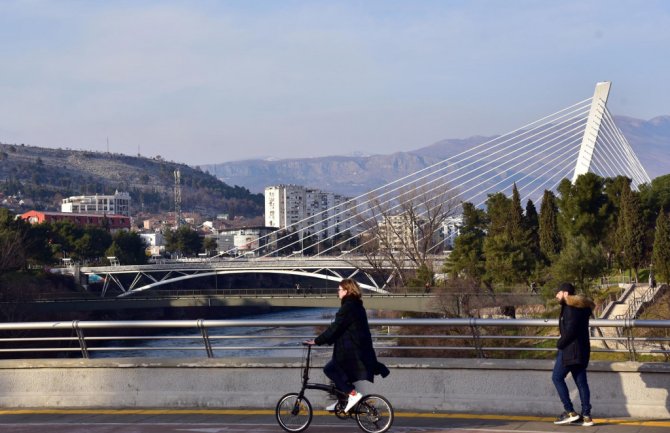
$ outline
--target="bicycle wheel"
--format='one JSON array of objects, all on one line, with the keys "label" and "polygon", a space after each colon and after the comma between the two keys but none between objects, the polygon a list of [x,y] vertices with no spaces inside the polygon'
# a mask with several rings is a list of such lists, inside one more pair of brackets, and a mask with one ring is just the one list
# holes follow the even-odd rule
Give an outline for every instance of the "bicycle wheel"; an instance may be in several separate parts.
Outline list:
[{"label": "bicycle wheel", "polygon": [[367,395],[359,402],[356,408],[354,408],[356,421],[361,429],[367,433],[382,433],[387,431],[392,425],[394,418],[394,413],[391,404],[383,397],[379,395]]},{"label": "bicycle wheel", "polygon": [[278,424],[285,430],[289,432],[300,432],[306,429],[312,421],[313,413],[311,404],[306,397],[300,398],[298,393],[289,393],[280,398],[277,404],[275,414]]}]

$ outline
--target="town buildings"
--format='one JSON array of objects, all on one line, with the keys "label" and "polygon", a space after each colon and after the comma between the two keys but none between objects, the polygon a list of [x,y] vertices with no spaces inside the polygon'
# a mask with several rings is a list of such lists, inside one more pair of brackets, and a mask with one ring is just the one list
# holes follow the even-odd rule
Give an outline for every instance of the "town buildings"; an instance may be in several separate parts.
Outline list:
[{"label": "town buildings", "polygon": [[298,232],[301,238],[307,236],[316,236],[320,239],[332,238],[338,234],[352,229],[355,224],[353,216],[355,212],[355,202],[344,196],[298,185],[289,185],[282,184],[265,188],[265,225],[293,232]]}]

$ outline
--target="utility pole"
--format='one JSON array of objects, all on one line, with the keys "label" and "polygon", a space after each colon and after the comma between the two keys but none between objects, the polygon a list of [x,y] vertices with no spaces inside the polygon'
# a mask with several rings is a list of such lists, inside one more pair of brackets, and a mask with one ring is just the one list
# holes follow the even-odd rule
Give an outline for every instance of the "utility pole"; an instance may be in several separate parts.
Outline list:
[{"label": "utility pole", "polygon": [[174,171],[174,185],[175,207],[175,227],[178,228],[181,224],[182,220],[181,209],[181,186],[180,173],[179,169]]}]

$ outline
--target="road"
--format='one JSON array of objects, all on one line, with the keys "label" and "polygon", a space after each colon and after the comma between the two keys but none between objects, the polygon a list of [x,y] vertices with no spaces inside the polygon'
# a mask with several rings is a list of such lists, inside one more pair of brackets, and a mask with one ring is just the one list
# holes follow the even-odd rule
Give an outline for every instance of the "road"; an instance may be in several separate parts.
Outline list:
[{"label": "road", "polygon": [[[24,410],[0,410],[0,431],[16,433],[209,433],[280,433],[284,431],[275,423],[273,410],[217,410],[213,409],[195,410],[184,409],[106,410],[50,410],[28,409]],[[606,419],[594,418],[596,425],[592,427],[572,426],[557,426],[553,424],[553,418],[545,417],[463,414],[397,412],[394,424],[389,432],[396,433],[506,433],[586,432],[601,433],[667,433],[670,429],[670,419],[648,420],[637,420],[628,418]],[[353,420],[342,420],[318,410],[311,425],[306,431],[316,433],[332,433],[360,431]]]}]

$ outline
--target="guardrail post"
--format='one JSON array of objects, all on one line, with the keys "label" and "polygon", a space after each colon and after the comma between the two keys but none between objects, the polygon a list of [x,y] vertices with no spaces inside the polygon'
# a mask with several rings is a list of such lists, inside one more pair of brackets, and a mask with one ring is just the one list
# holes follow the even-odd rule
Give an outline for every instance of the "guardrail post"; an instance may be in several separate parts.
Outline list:
[{"label": "guardrail post", "polygon": [[80,321],[76,320],[72,322],[72,326],[76,333],[78,338],[79,343],[83,358],[88,359],[90,358],[87,348],[87,347],[83,330],[79,327],[79,322]]},{"label": "guardrail post", "polygon": [[626,345],[629,351],[629,361],[635,361],[636,357],[635,344],[633,332],[633,320],[626,317],[624,324],[623,332],[626,336]]},{"label": "guardrail post", "polygon": [[478,358],[484,358],[484,353],[481,344],[480,334],[479,329],[476,324],[476,319],[472,318],[470,320],[470,326],[473,337],[473,341],[475,346],[475,352]]},{"label": "guardrail post", "polygon": [[208,332],[206,327],[204,325],[204,320],[202,319],[198,319],[197,321],[197,325],[201,332],[203,339],[206,351],[208,358],[214,358],[214,355],[210,340],[208,336]]}]

